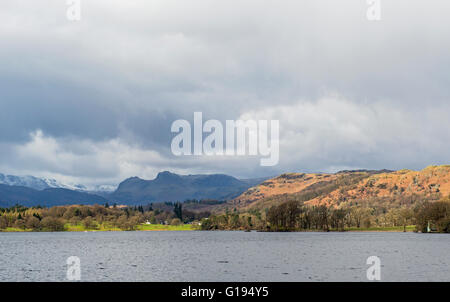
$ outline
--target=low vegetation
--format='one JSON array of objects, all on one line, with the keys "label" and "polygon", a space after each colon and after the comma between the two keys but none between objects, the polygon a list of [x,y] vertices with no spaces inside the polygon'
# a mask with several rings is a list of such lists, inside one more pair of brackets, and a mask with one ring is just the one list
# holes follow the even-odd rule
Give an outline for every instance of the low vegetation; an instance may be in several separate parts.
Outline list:
[{"label": "low vegetation", "polygon": [[99,205],[87,206],[83,205],[57,206],[49,208],[39,207],[41,206],[28,208],[19,205],[9,208],[0,208],[0,231],[47,231],[51,232],[56,231],[126,231],[141,230],[145,231],[156,230],[193,230],[198,228],[199,220],[210,215],[208,212],[197,212],[183,211],[181,202],[172,204],[166,203],[165,207],[171,206],[171,210],[166,210],[154,209],[152,205],[133,207],[121,207],[105,205]]}]

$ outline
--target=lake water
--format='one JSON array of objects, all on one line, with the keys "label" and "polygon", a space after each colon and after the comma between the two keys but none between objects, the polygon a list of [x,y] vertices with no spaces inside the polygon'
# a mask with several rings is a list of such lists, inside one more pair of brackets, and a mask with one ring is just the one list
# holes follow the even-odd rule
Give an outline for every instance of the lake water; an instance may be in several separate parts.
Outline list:
[{"label": "lake water", "polygon": [[365,263],[369,256],[378,256],[381,261],[381,281],[450,281],[450,235],[443,234],[387,233],[284,233],[179,231],[175,232],[100,232],[78,233],[67,232],[57,233],[0,233],[0,281],[66,281],[67,261],[68,256],[78,256],[81,261],[81,281],[367,281],[366,271],[369,266]]}]

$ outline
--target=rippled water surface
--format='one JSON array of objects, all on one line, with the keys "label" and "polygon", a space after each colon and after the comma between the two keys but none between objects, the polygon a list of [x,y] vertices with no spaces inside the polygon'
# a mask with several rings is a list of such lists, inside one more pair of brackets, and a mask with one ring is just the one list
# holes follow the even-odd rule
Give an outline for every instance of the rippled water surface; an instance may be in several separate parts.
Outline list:
[{"label": "rippled water surface", "polygon": [[366,281],[367,257],[374,255],[381,259],[381,281],[450,281],[450,235],[441,234],[389,233],[299,233],[189,232],[125,232],[53,233],[0,233],[0,281],[66,281],[66,259],[70,256],[78,256],[81,260],[81,281]]}]

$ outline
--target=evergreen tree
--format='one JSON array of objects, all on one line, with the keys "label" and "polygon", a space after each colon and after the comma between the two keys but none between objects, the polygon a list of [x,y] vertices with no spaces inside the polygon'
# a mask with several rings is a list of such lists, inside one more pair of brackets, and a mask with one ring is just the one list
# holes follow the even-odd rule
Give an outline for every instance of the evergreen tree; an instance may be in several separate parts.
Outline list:
[{"label": "evergreen tree", "polygon": [[176,217],[180,219],[181,221],[182,219],[182,204],[179,202],[177,202],[174,206],[174,210],[173,210]]}]

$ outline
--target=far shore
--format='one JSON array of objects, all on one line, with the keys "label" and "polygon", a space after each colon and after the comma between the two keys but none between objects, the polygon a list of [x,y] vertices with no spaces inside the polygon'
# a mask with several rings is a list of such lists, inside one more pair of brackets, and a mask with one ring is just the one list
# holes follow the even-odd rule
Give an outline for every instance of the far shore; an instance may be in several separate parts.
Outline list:
[{"label": "far shore", "polygon": [[[174,225],[148,224],[142,224],[138,225],[136,229],[131,231],[196,231],[200,230],[198,226],[190,224]],[[404,228],[401,226],[397,227],[381,227],[359,228],[352,228],[344,229],[344,231],[331,230],[328,232],[340,232],[338,233],[347,232],[404,232]],[[118,228],[114,228],[101,226],[96,229],[87,229],[81,225],[66,225],[64,232],[122,232],[126,231]],[[40,232],[38,231],[33,231],[30,229],[8,228],[6,229],[0,230],[0,232]],[[406,232],[415,232],[415,225],[411,225],[406,227]],[[296,232],[312,232],[323,233],[327,231],[313,231],[309,230],[307,231],[293,231]],[[223,231],[246,231],[244,230],[220,230]],[[41,231],[45,233],[45,230]],[[256,230],[250,230],[255,232]]]}]

